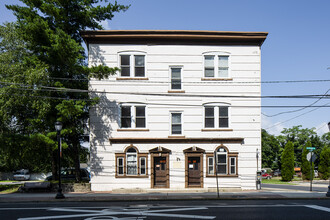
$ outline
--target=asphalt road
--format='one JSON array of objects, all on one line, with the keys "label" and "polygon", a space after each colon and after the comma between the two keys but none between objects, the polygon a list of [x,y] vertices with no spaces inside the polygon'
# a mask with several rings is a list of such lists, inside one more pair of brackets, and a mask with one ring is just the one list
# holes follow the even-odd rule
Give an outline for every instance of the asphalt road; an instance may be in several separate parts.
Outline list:
[{"label": "asphalt road", "polygon": [[0,204],[0,219],[19,219],[23,220],[54,219],[82,219],[86,220],[107,219],[268,219],[279,219],[283,220],[288,219],[292,220],[311,219],[315,220],[322,219],[330,219],[330,202],[327,200],[226,200],[217,200],[168,201],[138,202],[70,202],[36,203],[4,203]]},{"label": "asphalt road", "polygon": [[[299,185],[295,185],[277,184],[264,184],[263,182],[262,187],[274,189],[288,189],[297,190],[306,191],[310,191],[310,185],[305,185],[303,186]],[[324,184],[323,185],[325,186],[321,187],[312,185],[312,191],[318,192],[322,192],[326,193],[328,190],[328,185]]]}]

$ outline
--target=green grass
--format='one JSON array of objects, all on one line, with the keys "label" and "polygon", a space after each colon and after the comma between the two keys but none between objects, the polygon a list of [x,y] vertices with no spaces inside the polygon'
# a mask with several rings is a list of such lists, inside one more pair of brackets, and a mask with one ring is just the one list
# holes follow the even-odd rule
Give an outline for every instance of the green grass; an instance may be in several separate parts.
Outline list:
[{"label": "green grass", "polygon": [[0,194],[14,193],[18,191],[19,187],[23,185],[21,184],[16,184],[12,185],[0,185]]},{"label": "green grass", "polygon": [[295,183],[291,182],[287,182],[281,181],[281,177],[272,177],[274,178],[267,180],[269,179],[262,179],[262,183],[275,184],[279,184],[292,185],[296,185]]}]

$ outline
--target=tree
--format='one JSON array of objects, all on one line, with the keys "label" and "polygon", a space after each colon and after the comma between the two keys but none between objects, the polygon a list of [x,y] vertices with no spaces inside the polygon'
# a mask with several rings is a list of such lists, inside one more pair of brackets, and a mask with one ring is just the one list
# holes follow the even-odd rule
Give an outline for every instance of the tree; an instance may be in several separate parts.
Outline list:
[{"label": "tree", "polygon": [[268,133],[263,128],[262,130],[262,167],[264,168],[279,169],[278,162],[280,145],[278,141],[275,136]]},{"label": "tree", "polygon": [[327,180],[325,179],[329,179],[330,175],[330,147],[326,146],[322,149],[320,156],[320,161],[319,165],[318,170],[322,179]]},{"label": "tree", "polygon": [[[73,0],[69,1],[63,0],[50,1],[46,0],[20,0],[27,6],[10,5],[6,5],[7,8],[13,11],[17,18],[17,28],[19,31],[20,37],[25,44],[25,48],[33,54],[32,58],[27,56],[23,56],[21,62],[24,63],[28,61],[35,65],[39,63],[44,66],[42,68],[44,75],[38,82],[33,83],[30,89],[44,99],[37,99],[41,108],[37,109],[42,112],[37,113],[38,117],[34,117],[35,112],[31,112],[31,120],[26,121],[30,134],[41,134],[45,137],[50,137],[54,132],[54,125],[57,120],[62,121],[63,127],[61,134],[68,147],[72,149],[72,155],[74,158],[76,171],[76,180],[80,180],[79,154],[80,144],[84,137],[83,130],[88,117],[89,108],[97,102],[97,100],[91,100],[88,96],[88,92],[76,92],[88,89],[88,83],[87,79],[90,77],[105,78],[112,74],[116,74],[117,68],[110,68],[103,65],[89,68],[87,67],[85,51],[82,45],[83,42],[79,32],[88,29],[103,29],[99,22],[107,19],[111,20],[115,12],[125,11],[128,7],[116,3],[112,4],[105,0]],[[52,165],[53,176],[56,176],[56,151],[52,151],[53,167]],[[101,1],[107,3],[104,7],[100,5]],[[27,85],[27,80],[23,78],[23,85]],[[23,109],[21,114],[25,114],[25,109]],[[17,117],[14,113],[12,119]],[[31,95],[26,96],[31,98]]]},{"label": "tree", "polygon": [[[312,147],[312,145],[310,141],[308,141],[303,149],[302,156],[302,164],[301,168],[302,172],[302,178],[306,180],[310,180],[311,179],[311,164],[307,159],[307,154],[311,151],[307,150],[307,147]],[[313,169],[312,170],[314,170],[314,164],[312,164]]]},{"label": "tree", "polygon": [[282,181],[290,181],[293,179],[294,171],[294,151],[293,144],[290,140],[286,145],[282,154],[281,161],[281,165],[282,163],[281,169]]}]

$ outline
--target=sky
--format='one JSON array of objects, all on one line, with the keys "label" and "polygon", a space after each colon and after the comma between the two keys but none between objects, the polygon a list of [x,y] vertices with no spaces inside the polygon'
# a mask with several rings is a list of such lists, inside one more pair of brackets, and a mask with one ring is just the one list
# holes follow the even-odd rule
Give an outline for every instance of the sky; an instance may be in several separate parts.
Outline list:
[{"label": "sky", "polygon": [[[116,13],[112,21],[105,21],[101,23],[105,29],[118,30],[199,30],[222,31],[252,31],[269,32],[268,36],[261,48],[262,54],[261,69],[262,81],[290,81],[313,80],[330,80],[330,30],[329,26],[330,20],[330,0],[279,0],[275,1],[255,0],[146,0],[118,0],[119,4],[132,5],[126,12]],[[262,127],[272,134],[279,135],[283,128],[289,128],[301,124],[303,128],[314,128],[319,135],[329,131],[327,124],[330,120],[330,107],[321,107],[319,108],[262,108]],[[312,95],[322,95],[327,93],[330,88],[330,81],[325,82],[283,83],[262,83],[262,96]],[[319,106],[330,105],[330,99],[323,98],[319,100],[315,99],[262,99],[262,106],[273,105],[291,105],[308,106],[312,104]],[[5,4],[18,4],[19,0],[1,0],[0,7],[0,23],[15,21],[15,16],[5,8]]]}]

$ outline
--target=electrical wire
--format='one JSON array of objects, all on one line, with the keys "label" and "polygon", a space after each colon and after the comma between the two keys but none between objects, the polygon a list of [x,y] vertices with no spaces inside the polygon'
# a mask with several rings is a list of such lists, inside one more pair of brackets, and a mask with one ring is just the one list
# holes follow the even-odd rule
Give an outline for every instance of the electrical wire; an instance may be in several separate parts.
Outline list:
[{"label": "electrical wire", "polygon": [[311,104],[300,109],[289,111],[281,112],[273,115],[269,115],[262,113],[261,114],[267,117],[273,117],[284,114],[296,112],[300,111],[312,106],[324,98],[330,90],[329,88],[324,95],[317,100]]}]

